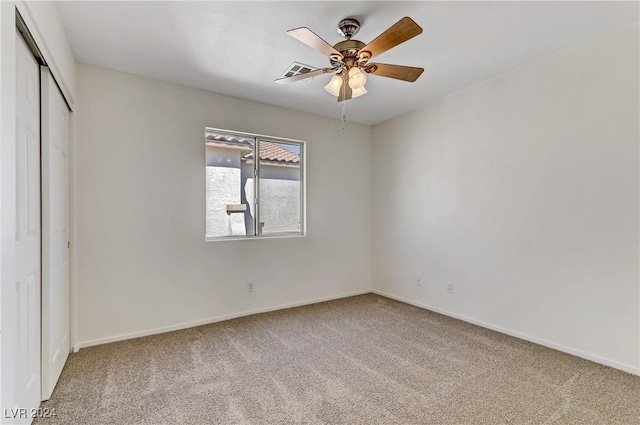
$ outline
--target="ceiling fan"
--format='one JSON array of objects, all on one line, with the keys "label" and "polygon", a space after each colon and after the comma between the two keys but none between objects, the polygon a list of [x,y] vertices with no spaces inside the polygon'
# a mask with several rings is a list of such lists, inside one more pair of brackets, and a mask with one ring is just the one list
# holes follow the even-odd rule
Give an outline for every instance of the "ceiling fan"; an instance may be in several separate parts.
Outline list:
[{"label": "ceiling fan", "polygon": [[423,29],[408,17],[404,17],[368,44],[351,38],[360,30],[360,24],[355,18],[346,18],[339,22],[337,29],[338,33],[346,39],[332,46],[308,28],[304,27],[294,29],[287,31],[289,35],[329,57],[331,66],[288,77],[280,78],[274,81],[279,84],[286,84],[328,73],[336,73],[324,89],[336,97],[338,102],[355,98],[367,93],[365,86],[368,74],[391,78],[410,82],[414,82],[423,72],[424,68],[377,63],[368,63],[372,58],[422,33]]}]

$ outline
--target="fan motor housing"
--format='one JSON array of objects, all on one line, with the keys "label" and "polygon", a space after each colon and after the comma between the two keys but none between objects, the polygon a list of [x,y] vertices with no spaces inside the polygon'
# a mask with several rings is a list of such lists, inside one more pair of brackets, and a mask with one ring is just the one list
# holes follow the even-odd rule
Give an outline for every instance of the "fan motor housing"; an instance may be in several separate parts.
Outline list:
[{"label": "fan motor housing", "polygon": [[344,58],[343,61],[345,65],[353,66],[357,62],[358,58],[358,53],[365,45],[364,43],[358,40],[353,40],[349,39],[335,44],[333,47],[342,54]]}]

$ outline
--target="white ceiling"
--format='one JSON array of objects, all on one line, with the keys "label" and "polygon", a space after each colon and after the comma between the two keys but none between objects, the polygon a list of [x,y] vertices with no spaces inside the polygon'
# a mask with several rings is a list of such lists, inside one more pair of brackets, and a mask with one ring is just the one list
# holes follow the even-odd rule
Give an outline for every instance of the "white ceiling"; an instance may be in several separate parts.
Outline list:
[{"label": "white ceiling", "polygon": [[373,76],[367,82],[368,95],[347,102],[347,120],[356,122],[374,124],[423,106],[433,100],[637,22],[639,11],[638,2],[304,2],[60,2],[58,8],[77,61],[171,82],[337,118],[341,117],[341,106],[322,88],[331,77],[326,75],[282,87],[273,82],[294,60],[321,68],[329,65],[327,57],[286,35],[288,29],[306,25],[332,45],[341,40],[334,27],[343,17],[357,17],[363,27],[355,38],[367,43],[404,16],[410,16],[424,29],[424,33],[383,54],[373,61],[424,67],[424,74],[414,84]]}]

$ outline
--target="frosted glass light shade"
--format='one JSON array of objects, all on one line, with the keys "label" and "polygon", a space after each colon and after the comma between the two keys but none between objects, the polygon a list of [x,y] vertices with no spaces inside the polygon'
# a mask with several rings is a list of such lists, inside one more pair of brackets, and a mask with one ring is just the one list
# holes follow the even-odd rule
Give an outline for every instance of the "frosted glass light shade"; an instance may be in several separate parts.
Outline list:
[{"label": "frosted glass light shade", "polygon": [[327,85],[324,87],[326,91],[333,95],[337,97],[339,95],[339,91],[343,83],[343,81],[341,77],[337,75],[334,75]]},{"label": "frosted glass light shade", "polygon": [[362,87],[358,89],[352,89],[352,98],[356,98],[363,95],[367,93],[367,91],[365,87]]},{"label": "frosted glass light shade", "polygon": [[354,67],[349,70],[349,86],[354,90],[363,88],[367,80],[366,76],[358,67]]}]

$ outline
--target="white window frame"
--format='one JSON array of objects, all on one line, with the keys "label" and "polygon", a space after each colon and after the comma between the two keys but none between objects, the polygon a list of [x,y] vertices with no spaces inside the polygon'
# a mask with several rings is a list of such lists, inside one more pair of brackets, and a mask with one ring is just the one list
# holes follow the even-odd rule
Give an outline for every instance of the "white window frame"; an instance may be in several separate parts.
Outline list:
[{"label": "white window frame", "polygon": [[[306,141],[246,132],[242,132],[211,127],[205,127],[205,159],[206,157],[206,135],[211,132],[251,139],[254,140],[253,148],[254,164],[254,194],[253,205],[255,212],[253,219],[254,225],[254,235],[246,235],[218,236],[212,237],[206,236],[206,219],[205,222],[205,241],[210,242],[220,241],[243,240],[270,239],[305,237],[307,232],[306,229]],[[260,172],[259,145],[261,141],[287,144],[299,146],[300,152],[300,231],[272,234],[260,234],[260,215],[259,196]],[[205,218],[207,213],[205,201]]]}]

